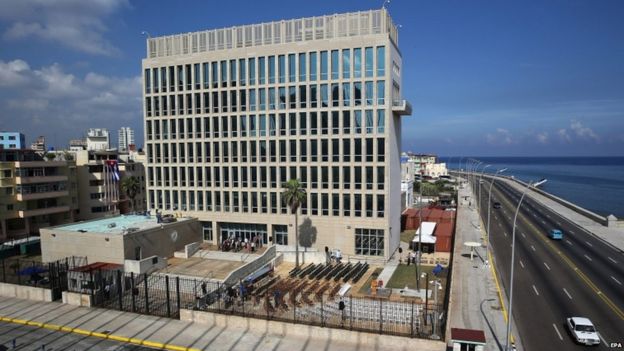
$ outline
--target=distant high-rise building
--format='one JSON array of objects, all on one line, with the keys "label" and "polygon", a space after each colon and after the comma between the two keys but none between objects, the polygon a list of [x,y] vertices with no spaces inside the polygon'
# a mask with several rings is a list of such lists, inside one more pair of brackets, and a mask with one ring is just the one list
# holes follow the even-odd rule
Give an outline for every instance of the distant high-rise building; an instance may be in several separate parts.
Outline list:
[{"label": "distant high-rise building", "polygon": [[46,151],[45,140],[45,136],[39,136],[31,145],[31,149],[35,151],[40,153],[44,153]]},{"label": "distant high-rise building", "polygon": [[70,151],[77,151],[86,150],[86,145],[87,147],[86,141],[82,139],[73,139],[69,141],[69,147]]},{"label": "distant high-rise building", "polygon": [[107,129],[97,128],[92,128],[88,130],[87,135],[86,142],[87,146],[87,150],[94,151],[106,150],[110,149],[109,131]]},{"label": "distant high-rise building", "polygon": [[129,127],[122,127],[118,132],[118,149],[120,152],[124,152],[129,151],[130,147],[130,145],[135,145],[134,130]]},{"label": "distant high-rise building", "polygon": [[17,132],[12,132],[0,131],[0,148],[5,149],[21,149],[25,148],[25,139],[24,134]]},{"label": "distant high-rise building", "polygon": [[[299,227],[299,244],[320,249],[327,247],[352,255],[389,258],[399,246],[401,203],[400,155],[401,116],[411,114],[411,105],[401,98],[401,56],[398,46],[398,30],[385,9],[279,21],[159,37],[147,38],[147,57],[142,61],[149,207],[169,211],[182,211],[202,220],[204,240],[217,244],[231,237],[260,240],[293,247],[295,243],[295,228]],[[284,183],[297,178],[305,191],[297,223],[282,195]]]}]

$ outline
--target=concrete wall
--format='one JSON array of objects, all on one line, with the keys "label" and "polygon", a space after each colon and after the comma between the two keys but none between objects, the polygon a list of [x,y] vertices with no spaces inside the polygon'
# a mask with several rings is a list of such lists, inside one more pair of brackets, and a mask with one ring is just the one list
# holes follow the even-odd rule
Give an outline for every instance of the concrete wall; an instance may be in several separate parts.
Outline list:
[{"label": "concrete wall", "polygon": [[141,247],[141,258],[154,256],[165,257],[172,257],[175,251],[184,250],[185,246],[190,243],[202,241],[202,235],[201,224],[195,219],[186,219],[182,221],[164,224],[163,226],[127,234],[123,236],[124,244],[123,250],[125,258],[135,260],[135,247]]},{"label": "concrete wall", "polygon": [[89,262],[103,262],[124,264],[123,236],[120,234],[107,234],[91,232],[83,233],[52,228],[40,229],[42,258],[42,262],[50,262],[72,256],[86,256]]},{"label": "concrete wall", "polygon": [[0,283],[0,296],[18,298],[36,301],[49,302],[53,301],[52,296],[52,291],[48,289],[41,288],[29,286],[23,286],[14,284]]},{"label": "concrete wall", "polygon": [[66,291],[62,293],[62,303],[76,306],[91,307],[92,305],[91,296],[87,294],[75,293]]},{"label": "concrete wall", "polygon": [[270,246],[264,253],[263,255],[231,272],[224,280],[224,284],[229,285],[235,284],[239,282],[239,280],[244,278],[266,265],[276,258],[276,246]]},{"label": "concrete wall", "polygon": [[129,273],[131,272],[137,274],[149,273],[166,267],[167,265],[167,259],[156,256],[152,256],[141,260],[125,260],[124,265],[124,272]]},{"label": "concrete wall", "polygon": [[405,348],[406,343],[409,343],[411,349],[418,350],[418,349],[437,350],[441,351],[446,350],[446,345],[443,341],[438,341],[383,335],[330,328],[325,328],[300,324],[289,323],[244,317],[181,309],[180,312],[180,320],[192,322],[205,325],[221,327],[232,327],[251,330],[261,330],[279,337],[312,338],[327,339],[346,342],[355,344],[373,346],[375,345],[380,346],[381,341],[385,347],[395,347],[399,349]]}]

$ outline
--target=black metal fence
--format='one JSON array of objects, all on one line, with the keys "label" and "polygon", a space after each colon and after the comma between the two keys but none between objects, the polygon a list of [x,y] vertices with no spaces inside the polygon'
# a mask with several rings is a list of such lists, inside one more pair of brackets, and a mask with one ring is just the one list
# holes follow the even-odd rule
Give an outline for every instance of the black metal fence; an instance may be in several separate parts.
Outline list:
[{"label": "black metal fence", "polygon": [[57,261],[45,263],[31,259],[17,258],[6,258],[0,260],[0,281],[5,283],[44,288],[52,290],[52,297],[54,301],[62,298],[62,291],[66,291],[68,282],[67,276],[69,271],[75,268],[86,264],[86,258],[71,256]]}]

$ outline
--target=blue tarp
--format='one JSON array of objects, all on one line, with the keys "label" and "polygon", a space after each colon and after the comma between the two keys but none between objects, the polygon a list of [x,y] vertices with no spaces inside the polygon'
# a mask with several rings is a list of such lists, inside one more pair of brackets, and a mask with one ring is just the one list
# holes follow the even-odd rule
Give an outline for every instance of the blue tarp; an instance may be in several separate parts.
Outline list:
[{"label": "blue tarp", "polygon": [[23,275],[23,276],[36,274],[43,273],[47,272],[48,270],[42,267],[36,266],[30,266],[28,267],[23,269],[18,272],[18,275]]}]

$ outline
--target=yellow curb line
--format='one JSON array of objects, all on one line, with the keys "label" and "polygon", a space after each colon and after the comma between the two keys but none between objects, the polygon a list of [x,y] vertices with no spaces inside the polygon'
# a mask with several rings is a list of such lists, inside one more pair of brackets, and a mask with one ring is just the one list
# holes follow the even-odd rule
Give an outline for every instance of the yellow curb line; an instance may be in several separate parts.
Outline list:
[{"label": "yellow curb line", "polygon": [[122,342],[158,348],[166,350],[179,351],[201,351],[198,349],[185,347],[140,339],[107,334],[76,328],[72,328],[70,327],[44,323],[39,322],[0,316],[0,321],[43,328],[55,331],[59,331],[106,339]]}]

